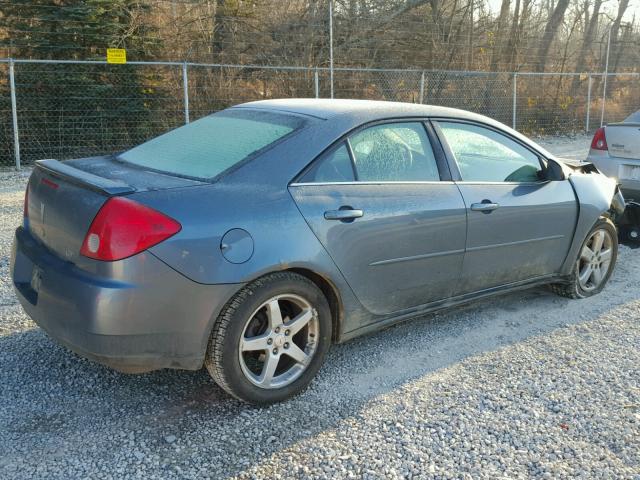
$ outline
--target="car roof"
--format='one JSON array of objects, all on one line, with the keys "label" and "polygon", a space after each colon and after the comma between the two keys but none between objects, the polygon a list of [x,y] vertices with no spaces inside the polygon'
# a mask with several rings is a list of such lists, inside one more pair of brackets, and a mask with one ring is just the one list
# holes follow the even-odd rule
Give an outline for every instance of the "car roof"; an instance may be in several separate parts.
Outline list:
[{"label": "car roof", "polygon": [[368,100],[340,99],[291,98],[255,101],[238,105],[232,108],[242,108],[261,109],[307,116],[322,120],[335,119],[339,117],[352,127],[379,120],[407,117],[441,117],[480,122],[497,128],[517,138],[522,142],[534,148],[548,158],[554,158],[553,154],[515,130],[489,117],[464,110],[440,106],[397,102]]},{"label": "car roof", "polygon": [[470,112],[462,110],[438,106],[397,102],[369,100],[294,98],[292,99],[280,99],[256,101],[238,105],[233,108],[256,108],[287,112],[315,117],[326,120],[339,115],[347,116],[351,115],[356,116],[361,120],[370,121],[392,117],[413,116],[432,116],[453,117],[472,120],[492,121],[487,117]]}]

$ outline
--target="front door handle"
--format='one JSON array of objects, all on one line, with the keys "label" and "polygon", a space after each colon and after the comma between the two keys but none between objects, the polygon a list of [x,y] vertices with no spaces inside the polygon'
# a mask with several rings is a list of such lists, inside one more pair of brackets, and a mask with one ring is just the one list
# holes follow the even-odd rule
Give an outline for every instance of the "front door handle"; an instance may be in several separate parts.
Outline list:
[{"label": "front door handle", "polygon": [[475,203],[471,204],[471,210],[474,211],[479,211],[485,213],[490,213],[500,207],[498,203],[494,203],[488,200],[483,200],[483,201],[479,203]]},{"label": "front door handle", "polygon": [[328,220],[338,220],[347,222],[355,220],[357,218],[363,217],[364,213],[363,210],[358,209],[354,209],[350,207],[342,207],[339,209],[326,211],[324,214],[324,218]]}]

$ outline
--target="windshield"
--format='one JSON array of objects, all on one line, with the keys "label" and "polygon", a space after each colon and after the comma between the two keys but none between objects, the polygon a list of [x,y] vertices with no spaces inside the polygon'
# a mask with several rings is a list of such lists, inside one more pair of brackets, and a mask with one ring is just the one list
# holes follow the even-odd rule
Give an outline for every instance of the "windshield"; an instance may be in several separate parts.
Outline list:
[{"label": "windshield", "polygon": [[246,109],[231,109],[208,116],[154,138],[119,155],[117,159],[154,170],[181,176],[204,179],[214,178],[229,168],[262,151],[301,127],[304,120],[296,116]]}]

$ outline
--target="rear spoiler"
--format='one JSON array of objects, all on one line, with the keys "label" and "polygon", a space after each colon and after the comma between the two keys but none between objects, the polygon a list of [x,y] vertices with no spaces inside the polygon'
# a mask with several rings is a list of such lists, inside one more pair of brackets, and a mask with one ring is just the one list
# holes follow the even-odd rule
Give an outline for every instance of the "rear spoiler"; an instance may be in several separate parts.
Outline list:
[{"label": "rear spoiler", "polygon": [[640,127],[640,122],[620,122],[618,123],[609,123],[606,125],[607,127],[612,126],[620,126],[625,127],[623,126],[634,127]]},{"label": "rear spoiler", "polygon": [[53,159],[45,159],[36,161],[36,168],[43,170],[49,174],[85,188],[109,195],[121,195],[136,192],[135,188],[121,181],[108,179],[98,176],[77,168],[72,167],[57,160]]}]

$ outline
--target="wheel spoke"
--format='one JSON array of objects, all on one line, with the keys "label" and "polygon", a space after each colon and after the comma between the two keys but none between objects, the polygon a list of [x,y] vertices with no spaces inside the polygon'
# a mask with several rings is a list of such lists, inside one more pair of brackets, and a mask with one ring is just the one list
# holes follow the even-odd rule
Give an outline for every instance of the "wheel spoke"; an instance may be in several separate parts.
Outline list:
[{"label": "wheel spoke", "polygon": [[592,273],[592,279],[594,286],[598,286],[601,282],[603,277],[601,268],[599,267],[594,267]]},{"label": "wheel spoke", "polygon": [[294,335],[310,322],[313,317],[313,313],[311,309],[305,309],[291,321],[285,325],[288,330],[290,330],[290,336]]},{"label": "wheel spoke", "polygon": [[601,250],[604,243],[605,236],[605,232],[601,230],[598,230],[594,235],[592,247],[593,253],[597,253]]},{"label": "wheel spoke", "polygon": [[584,286],[588,281],[592,274],[592,269],[591,265],[586,265],[582,271],[579,275],[579,279],[580,283]]},{"label": "wheel spoke", "polygon": [[292,358],[297,362],[301,364],[306,365],[309,357],[305,352],[294,343],[291,343],[290,347],[282,352],[284,353]]},{"label": "wheel spoke", "polygon": [[272,381],[279,362],[279,356],[267,353],[261,374],[260,375],[257,380],[258,384],[264,387],[269,387]]},{"label": "wheel spoke", "polygon": [[280,309],[279,303],[277,299],[272,299],[267,305],[267,314],[269,321],[269,325],[271,329],[273,329],[279,326],[283,323],[281,310]]},{"label": "wheel spoke", "polygon": [[612,253],[612,249],[610,247],[609,249],[603,250],[600,255],[600,258],[603,263],[611,260]]},{"label": "wheel spoke", "polygon": [[266,350],[270,347],[268,346],[267,341],[269,335],[268,333],[259,336],[246,338],[245,336],[241,342],[241,351],[257,351]]},{"label": "wheel spoke", "polygon": [[581,255],[581,259],[587,261],[591,261],[594,255],[593,251],[586,245],[582,248]]}]

